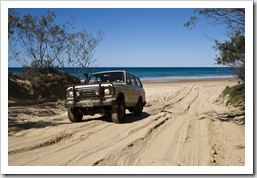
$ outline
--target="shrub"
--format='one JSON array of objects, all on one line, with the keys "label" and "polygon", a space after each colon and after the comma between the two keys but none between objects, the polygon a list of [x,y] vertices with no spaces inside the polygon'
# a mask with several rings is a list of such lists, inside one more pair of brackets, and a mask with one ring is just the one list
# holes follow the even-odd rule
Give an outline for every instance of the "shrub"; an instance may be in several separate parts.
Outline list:
[{"label": "shrub", "polygon": [[226,97],[227,97],[228,101],[227,99],[226,105],[233,105],[235,106],[240,105],[240,104],[245,102],[245,86],[244,84],[240,84],[238,85],[237,85],[230,87],[227,86],[225,90],[223,92],[221,96]]},{"label": "shrub", "polygon": [[[63,98],[65,89],[65,86],[74,84],[78,84],[80,83],[80,79],[66,72],[64,72],[57,70],[53,68],[44,69],[36,68],[38,69],[32,68],[32,70],[31,70],[27,68],[24,72],[18,75],[20,79],[25,81],[25,80],[29,81],[30,85],[28,86],[27,87],[27,92],[34,98]],[[22,83],[18,83],[16,79],[16,82],[20,85]],[[16,97],[14,94],[12,97]],[[21,91],[24,93],[24,90]]]}]

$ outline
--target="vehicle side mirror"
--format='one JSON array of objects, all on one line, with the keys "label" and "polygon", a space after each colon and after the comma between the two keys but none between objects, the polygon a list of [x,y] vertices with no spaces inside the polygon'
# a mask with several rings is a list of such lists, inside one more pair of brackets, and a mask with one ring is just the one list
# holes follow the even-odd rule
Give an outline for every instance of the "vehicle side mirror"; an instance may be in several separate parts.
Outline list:
[{"label": "vehicle side mirror", "polygon": [[88,78],[88,73],[85,73],[83,74],[85,78]]},{"label": "vehicle side mirror", "polygon": [[85,84],[88,78],[88,73],[85,73],[83,74],[85,78]]}]

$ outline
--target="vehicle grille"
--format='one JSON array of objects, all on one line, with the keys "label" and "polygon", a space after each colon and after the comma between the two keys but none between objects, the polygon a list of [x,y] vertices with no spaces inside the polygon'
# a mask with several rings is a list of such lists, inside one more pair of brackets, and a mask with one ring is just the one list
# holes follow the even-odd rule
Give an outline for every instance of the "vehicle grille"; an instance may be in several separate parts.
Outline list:
[{"label": "vehicle grille", "polygon": [[99,89],[81,89],[79,90],[78,90],[80,98],[81,97],[90,97],[95,96],[95,97],[99,95]]}]

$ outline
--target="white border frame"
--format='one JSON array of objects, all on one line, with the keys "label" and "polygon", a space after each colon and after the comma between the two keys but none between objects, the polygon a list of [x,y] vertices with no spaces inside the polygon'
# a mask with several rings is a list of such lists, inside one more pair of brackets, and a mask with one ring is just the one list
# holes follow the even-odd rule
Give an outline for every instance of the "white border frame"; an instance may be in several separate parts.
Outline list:
[{"label": "white border frame", "polygon": [[[253,174],[253,93],[253,1],[71,1],[53,1],[46,3],[46,1],[1,1],[1,174]],[[246,30],[245,34],[246,40],[246,61],[245,65],[246,69],[246,88],[245,93],[246,101],[245,110],[246,108],[245,119],[245,166],[224,166],[220,167],[212,166],[187,166],[183,167],[171,166],[160,166],[156,167],[148,166],[121,166],[117,167],[109,166],[100,167],[86,166],[28,166],[8,166],[8,105],[5,103],[8,103],[8,82],[7,78],[8,74],[8,25],[8,8],[41,8],[209,8],[246,8]]]}]

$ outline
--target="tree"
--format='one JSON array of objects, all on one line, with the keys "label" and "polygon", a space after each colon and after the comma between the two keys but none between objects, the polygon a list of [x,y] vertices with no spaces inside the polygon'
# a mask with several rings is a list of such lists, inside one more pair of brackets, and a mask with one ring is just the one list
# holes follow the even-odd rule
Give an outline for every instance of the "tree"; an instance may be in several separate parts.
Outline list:
[{"label": "tree", "polygon": [[[206,8],[204,9],[196,9],[194,12],[194,14],[199,14],[197,15],[205,17],[205,20],[209,20],[209,23],[218,24],[226,24],[227,26],[227,28],[230,32],[239,31],[244,34],[245,28],[245,9],[243,8]],[[184,26],[192,28],[199,20],[203,20],[198,17],[194,16],[192,16],[184,25]]]},{"label": "tree", "polygon": [[28,14],[21,17],[17,14],[13,8],[9,12],[9,21],[8,25],[9,29],[9,59],[18,61],[22,66],[31,67],[42,69],[50,68],[55,66],[68,67],[72,66],[77,67],[88,67],[91,63],[95,48],[103,38],[103,32],[99,32],[97,37],[87,34],[86,29],[80,32],[72,33],[68,30],[74,23],[68,21],[62,25],[56,24],[56,15],[54,11],[50,11],[39,17]]},{"label": "tree", "polygon": [[[221,53],[216,58],[217,64],[220,64],[230,66],[234,69],[234,71],[238,78],[242,79],[244,82],[245,76],[244,72],[245,70],[245,13],[245,9],[241,8],[208,8],[204,9],[195,9],[194,13],[204,17],[206,21],[207,20],[212,24],[225,24],[226,26],[227,34],[230,39],[222,43],[215,39],[215,44],[214,48]],[[183,25],[186,27],[192,28],[199,20],[203,20],[198,17],[193,16]]]},{"label": "tree", "polygon": [[47,68],[53,65],[53,63],[56,59],[58,61],[61,53],[62,53],[64,48],[63,44],[65,40],[66,31],[54,22],[55,18],[55,13],[49,11],[45,14],[40,17],[32,16],[31,14],[25,15],[21,18],[18,18],[18,22],[20,25],[16,28],[15,28],[12,36],[9,40],[9,47],[11,51],[11,58],[16,60],[24,66],[31,66],[32,64],[40,68]]},{"label": "tree", "polygon": [[236,36],[231,37],[230,41],[226,41],[223,43],[218,42],[220,41],[216,41],[216,44],[215,49],[219,51],[220,52],[220,56],[217,57],[216,60],[218,64],[226,65],[229,66],[233,67],[234,70],[233,70],[236,76],[243,81],[245,81],[245,36],[242,35],[241,36],[239,32],[234,35]]},{"label": "tree", "polygon": [[67,55],[68,53],[67,65],[73,67],[80,66],[81,71],[86,69],[94,63],[95,61],[93,58],[95,49],[99,43],[103,38],[104,34],[103,32],[99,31],[96,36],[93,36],[92,32],[91,35],[84,30],[80,32],[74,34],[70,34],[68,37],[68,43],[66,47]]},{"label": "tree", "polygon": [[15,28],[20,26],[19,22],[18,24],[19,18],[17,12],[14,11],[14,9],[8,9],[8,38],[13,35],[14,31]]}]

